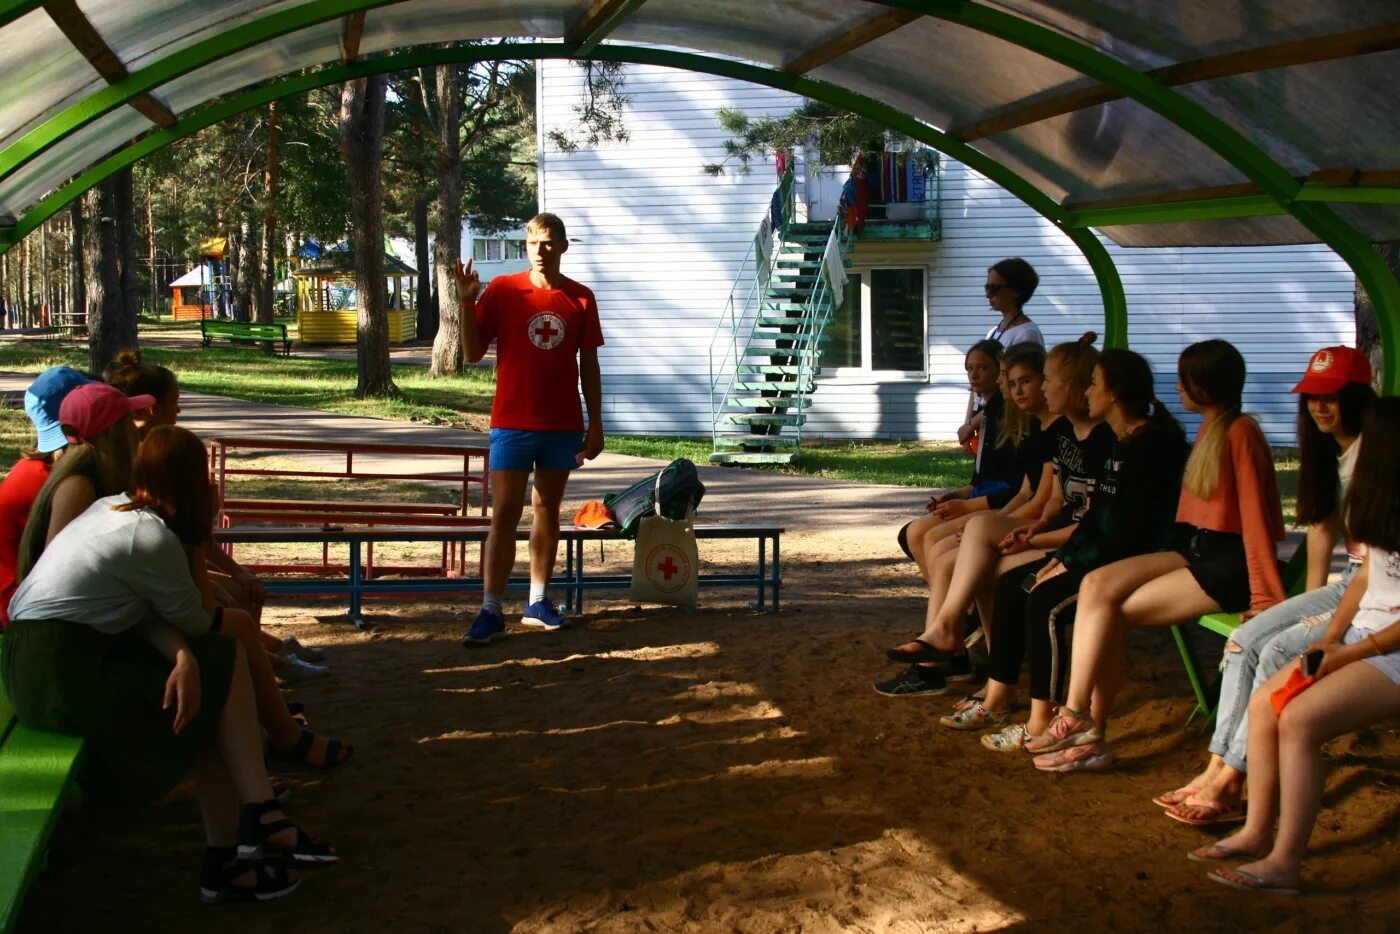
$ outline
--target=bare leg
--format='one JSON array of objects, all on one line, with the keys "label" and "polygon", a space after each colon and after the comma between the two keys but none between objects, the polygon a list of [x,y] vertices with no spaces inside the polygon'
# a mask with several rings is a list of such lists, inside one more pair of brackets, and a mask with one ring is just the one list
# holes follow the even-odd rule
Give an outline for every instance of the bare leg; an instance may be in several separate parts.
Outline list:
[{"label": "bare leg", "polygon": [[964,527],[958,559],[952,579],[942,600],[936,606],[931,600],[924,638],[940,648],[951,650],[959,646],[963,617],[984,582],[991,574],[1000,557],[996,544],[1011,530],[1023,524],[1023,520],[988,514],[975,517]]},{"label": "bare leg", "polygon": [[260,735],[253,689],[245,653],[240,644],[235,653],[235,666],[228,694],[221,714],[218,741],[220,755],[241,801],[246,802],[266,801],[274,796],[263,761]]},{"label": "bare leg", "polygon": [[[1131,558],[1109,564],[1088,574],[1081,585],[1075,620],[1070,682],[1067,691],[1066,706],[1081,713],[1088,712],[1102,663],[1115,644],[1115,628],[1120,625],[1123,605],[1137,589],[1167,574],[1184,569],[1186,561],[1180,554],[1165,552]],[[1200,592],[1193,578],[1190,585]]]},{"label": "bare leg", "polygon": [[969,517],[965,516],[952,520],[944,520],[931,513],[914,520],[910,523],[906,534],[909,547],[923,579],[928,580],[928,569],[925,556],[929,546],[951,535],[963,526]]},{"label": "bare leg", "polygon": [[210,847],[230,847],[235,845],[240,799],[221,757],[216,749],[210,748],[200,755],[192,771],[195,787],[201,810],[206,838],[206,845]]},{"label": "bare leg", "polygon": [[[1278,829],[1273,848],[1265,858],[1239,868],[1274,885],[1295,885],[1321,803],[1324,775],[1322,745],[1331,739],[1395,716],[1400,710],[1400,686],[1369,663],[1354,662],[1324,677],[1291,701],[1278,719],[1272,739],[1278,778]],[[1250,792],[1255,788],[1254,722],[1250,719]],[[1254,717],[1254,706],[1251,701],[1250,717]]]},{"label": "bare leg", "polygon": [[[261,645],[258,628],[250,616],[241,610],[225,609],[222,620],[222,631],[235,637],[242,646],[255,701],[258,721],[267,731],[270,743],[275,749],[286,751],[294,749],[301,737],[301,727],[292,716],[277,683],[270,658]],[[307,757],[311,765],[323,765],[328,741],[326,737],[316,736]],[[342,751],[342,757],[349,757],[349,749]]]},{"label": "bare leg", "polygon": [[1036,736],[1043,734],[1048,728],[1050,723],[1053,718],[1055,710],[1054,704],[1050,701],[1033,699],[1030,706],[1030,716],[1026,728],[1029,735]]},{"label": "bare leg", "polygon": [[1015,685],[1008,685],[988,678],[984,687],[984,698],[983,705],[990,711],[1009,711],[1017,702],[1017,690]]},{"label": "bare leg", "polygon": [[525,492],[530,473],[523,471],[493,470],[491,472],[492,496],[491,525],[485,548],[484,589],[487,595],[504,595],[515,562],[516,552],[516,534],[523,509]]},{"label": "bare leg", "polygon": [[1020,520],[988,514],[973,518],[964,528],[951,580],[938,602],[931,591],[922,640],[946,651],[953,651],[961,647],[962,624],[967,609],[973,602],[979,590],[989,578],[994,582],[993,571],[1001,560],[1020,560],[1024,563],[1036,560],[1041,554],[1028,552],[1005,559],[997,551],[996,545],[1010,530],[1024,523]]},{"label": "bare leg", "polygon": [[[254,695],[245,654],[240,644],[235,650],[235,662],[233,674],[220,718],[217,744],[223,772],[220,776],[213,767],[201,768],[197,777],[207,783],[203,788],[211,794],[207,802],[201,790],[201,809],[205,816],[207,835],[225,839],[224,824],[227,819],[227,788],[232,787],[241,803],[258,803],[274,799],[274,793],[264,765]],[[291,845],[296,841],[296,829],[288,828],[268,838],[274,843]],[[274,810],[262,815],[265,822],[279,819],[283,814]],[[217,826],[211,829],[207,823],[212,819]]]},{"label": "bare leg", "polygon": [[556,559],[560,525],[559,520],[560,509],[570,471],[536,469],[532,497],[532,524],[529,542],[530,558],[530,576],[532,585],[546,585],[551,577]]}]

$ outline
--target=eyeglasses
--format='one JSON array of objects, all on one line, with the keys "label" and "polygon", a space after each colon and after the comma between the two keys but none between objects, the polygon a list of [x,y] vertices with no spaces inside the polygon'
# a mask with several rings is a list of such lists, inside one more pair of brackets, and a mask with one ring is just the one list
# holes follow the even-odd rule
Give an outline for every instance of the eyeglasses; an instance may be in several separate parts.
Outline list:
[{"label": "eyeglasses", "polygon": [[992,295],[1003,289],[1011,288],[1006,284],[984,283],[984,290],[987,295]]}]

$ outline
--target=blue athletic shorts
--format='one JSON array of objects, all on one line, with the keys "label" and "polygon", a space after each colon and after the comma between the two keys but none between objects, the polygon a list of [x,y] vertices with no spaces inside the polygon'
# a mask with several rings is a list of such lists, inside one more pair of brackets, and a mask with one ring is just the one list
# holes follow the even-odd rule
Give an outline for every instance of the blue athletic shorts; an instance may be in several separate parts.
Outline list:
[{"label": "blue athletic shorts", "polygon": [[583,449],[583,433],[568,431],[539,431],[493,428],[490,431],[490,469],[495,470],[521,471],[528,472],[536,468],[570,471],[577,467],[577,453]]}]

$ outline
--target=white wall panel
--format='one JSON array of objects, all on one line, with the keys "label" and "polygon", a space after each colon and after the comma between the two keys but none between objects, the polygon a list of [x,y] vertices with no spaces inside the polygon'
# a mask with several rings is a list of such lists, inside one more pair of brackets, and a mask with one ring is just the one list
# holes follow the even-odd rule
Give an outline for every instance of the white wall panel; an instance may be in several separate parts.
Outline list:
[{"label": "white wall panel", "polygon": [[[797,103],[792,95],[714,77],[652,67],[627,66],[627,142],[567,154],[540,146],[540,208],[562,214],[574,239],[564,270],[596,290],[607,344],[602,352],[607,426],[614,433],[708,435],[708,350],[710,339],[775,185],[772,163],[754,163],[751,174],[706,178],[699,167],[724,158],[724,139],[713,112],[724,105],[756,114],[785,112]],[[833,438],[951,438],[967,402],[962,352],[996,322],[981,289],[986,267],[1006,256],[1021,256],[1037,266],[1042,284],[1028,308],[1051,344],[1103,329],[1100,293],[1087,261],[1067,238],[1008,192],[956,162],[945,159],[941,190],[942,242],[920,244],[858,243],[855,264],[910,264],[927,269],[929,340],[926,380],[882,383],[850,378],[823,379],[809,410],[808,433]],[[1354,341],[1353,281],[1344,263],[1324,245],[1257,248],[1127,249],[1108,244],[1128,293],[1130,345],[1152,361],[1162,397],[1180,413],[1174,390],[1176,356],[1188,342],[1221,336],[1237,344],[1250,365],[1245,407],[1259,416],[1274,443],[1291,443],[1296,400],[1288,393],[1314,348]],[[569,125],[583,97],[582,70],[570,63],[539,63],[540,132]]]}]

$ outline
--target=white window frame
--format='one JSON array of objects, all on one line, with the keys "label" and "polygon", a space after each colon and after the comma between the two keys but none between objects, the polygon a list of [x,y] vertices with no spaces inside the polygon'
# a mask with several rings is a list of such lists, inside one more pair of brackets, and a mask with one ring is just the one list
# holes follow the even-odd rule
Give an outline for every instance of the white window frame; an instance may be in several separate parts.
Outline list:
[{"label": "white window frame", "polygon": [[[928,378],[929,302],[929,268],[926,264],[890,262],[855,266],[848,270],[850,276],[860,276],[861,352],[861,365],[857,367],[823,367],[821,379],[831,382],[859,383],[926,382]],[[870,273],[882,270],[919,270],[923,277],[923,288],[921,292],[923,318],[921,368],[915,371],[873,369],[873,339],[871,298],[872,282]]]}]

